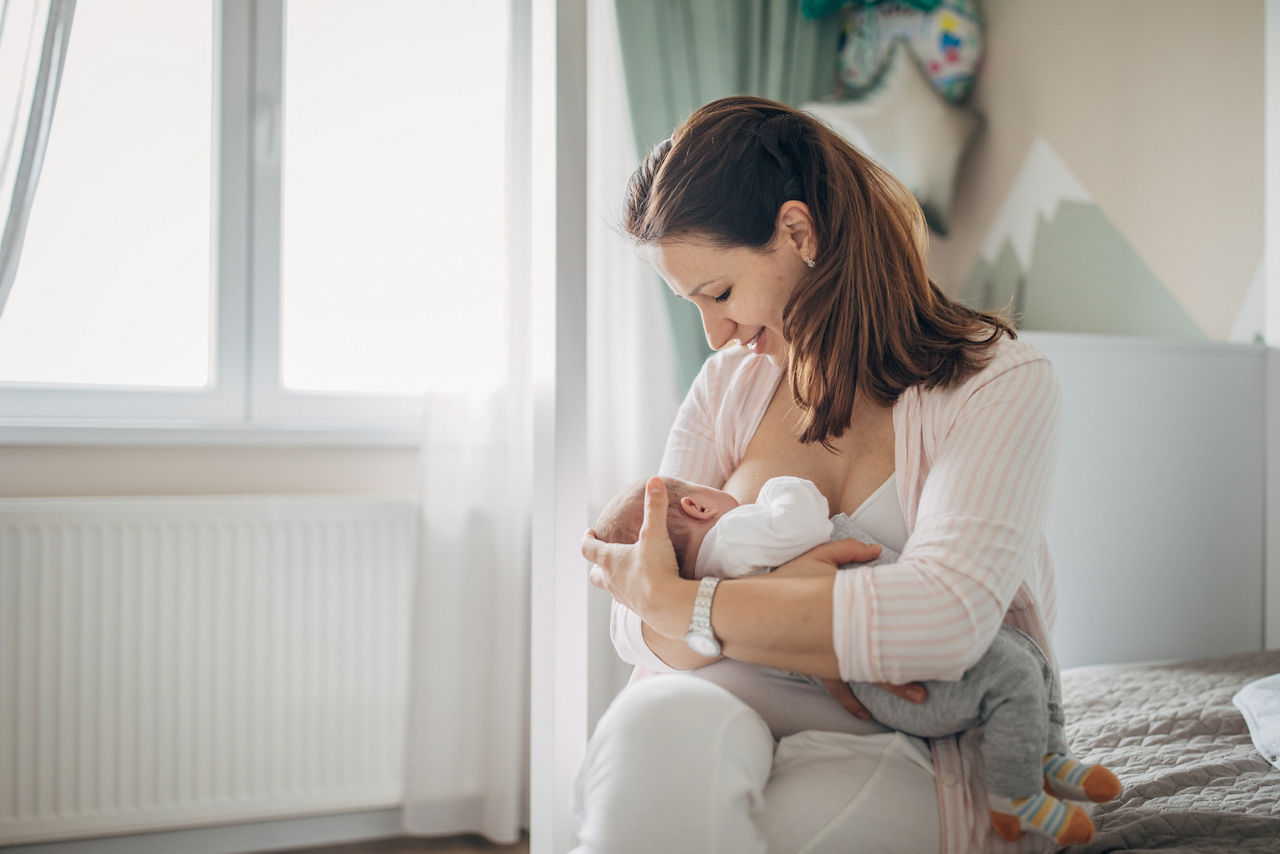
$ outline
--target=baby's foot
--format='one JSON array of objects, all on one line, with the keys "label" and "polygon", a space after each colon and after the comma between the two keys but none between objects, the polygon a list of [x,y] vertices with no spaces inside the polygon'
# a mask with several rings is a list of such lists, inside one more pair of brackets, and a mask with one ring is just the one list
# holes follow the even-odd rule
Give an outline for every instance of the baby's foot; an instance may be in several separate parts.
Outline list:
[{"label": "baby's foot", "polygon": [[1122,785],[1112,772],[1104,766],[1083,764],[1063,754],[1050,753],[1044,755],[1042,762],[1046,786],[1051,793],[1061,798],[1099,802],[1111,800],[1120,794]]},{"label": "baby's foot", "polygon": [[1080,806],[1060,800],[1044,792],[1039,792],[1029,797],[1012,799],[988,794],[993,827],[1002,838],[1011,841],[1019,839],[1028,831],[1051,837],[1061,846],[1089,842],[1095,833],[1092,821]]}]

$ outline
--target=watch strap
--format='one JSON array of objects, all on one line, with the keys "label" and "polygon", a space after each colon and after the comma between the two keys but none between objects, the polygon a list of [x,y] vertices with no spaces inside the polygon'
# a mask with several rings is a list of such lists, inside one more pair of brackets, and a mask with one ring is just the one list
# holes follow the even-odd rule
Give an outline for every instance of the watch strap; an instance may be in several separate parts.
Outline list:
[{"label": "watch strap", "polygon": [[711,627],[711,608],[716,588],[721,579],[717,577],[703,577],[700,582],[695,599],[689,632],[709,633],[714,637]]}]

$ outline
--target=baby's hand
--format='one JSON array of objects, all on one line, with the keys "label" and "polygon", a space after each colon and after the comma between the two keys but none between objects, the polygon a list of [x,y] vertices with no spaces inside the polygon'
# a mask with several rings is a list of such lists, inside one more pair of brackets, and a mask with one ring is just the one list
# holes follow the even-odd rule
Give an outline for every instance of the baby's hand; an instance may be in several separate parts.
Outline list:
[{"label": "baby's hand", "polygon": [[[873,715],[856,699],[847,683],[839,680],[834,680],[820,677],[822,684],[844,708],[856,717],[863,720],[869,720]],[[881,688],[907,701],[918,704],[927,700],[927,689],[918,682],[895,685],[881,682],[876,684]]]},{"label": "baby's hand", "polygon": [[837,680],[821,678],[821,682],[828,691],[845,709],[856,717],[863,720],[870,720],[872,716],[868,710],[855,698],[847,683]]}]

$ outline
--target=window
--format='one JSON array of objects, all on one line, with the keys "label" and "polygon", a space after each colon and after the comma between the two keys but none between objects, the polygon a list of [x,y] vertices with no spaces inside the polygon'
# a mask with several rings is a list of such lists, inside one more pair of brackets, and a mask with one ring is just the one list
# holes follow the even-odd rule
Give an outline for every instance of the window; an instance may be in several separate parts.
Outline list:
[{"label": "window", "polygon": [[88,2],[79,5],[45,165],[33,207],[18,281],[0,322],[0,378],[27,383],[201,387],[210,379],[210,219],[212,207],[212,15],[194,4],[149,0],[132,4],[166,39],[134,39],[131,16],[118,16],[109,4]]},{"label": "window", "polygon": [[79,0],[55,118],[18,276],[0,325],[0,416],[5,424],[76,423],[244,428],[295,426],[413,426],[425,391],[496,387],[507,371],[505,224],[508,2],[451,3],[444,0],[308,0],[287,6],[280,0],[227,0],[209,5],[167,0]]},{"label": "window", "polygon": [[[463,4],[404,2],[369,5],[339,0],[307,0],[290,11],[285,39],[281,291],[282,318],[281,359],[285,387],[306,390],[411,393],[464,383],[493,384],[496,348],[476,344],[504,339],[506,277],[503,238],[505,140],[499,126],[505,109],[501,3],[481,17]],[[463,62],[452,60],[458,43],[475,46]],[[460,366],[450,355],[463,352],[485,357]]]}]

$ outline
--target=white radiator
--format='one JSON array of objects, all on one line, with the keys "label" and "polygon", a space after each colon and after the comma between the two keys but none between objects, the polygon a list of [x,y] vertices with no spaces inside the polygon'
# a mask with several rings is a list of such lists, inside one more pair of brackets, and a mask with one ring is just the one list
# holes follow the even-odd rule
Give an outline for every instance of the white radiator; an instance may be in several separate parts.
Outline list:
[{"label": "white radiator", "polygon": [[417,511],[412,501],[351,498],[257,497],[249,498],[48,499],[0,501],[0,844],[335,810],[385,807],[399,803]]}]

